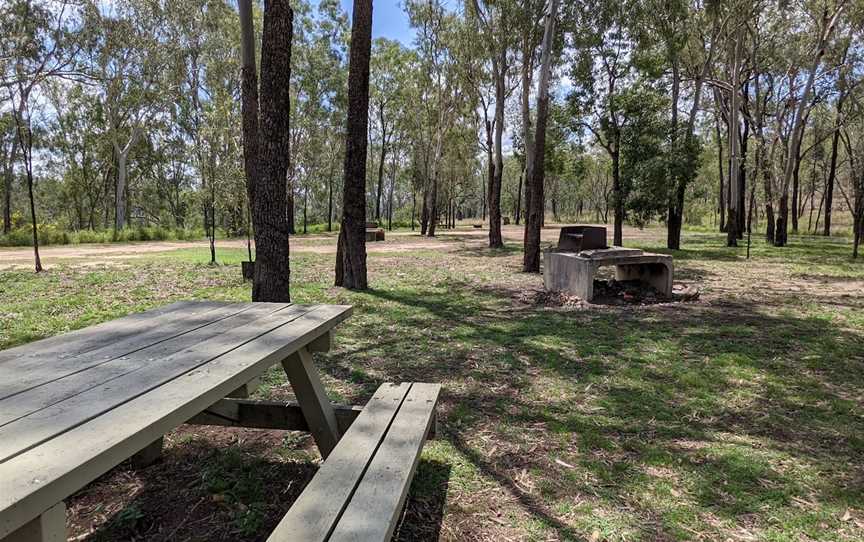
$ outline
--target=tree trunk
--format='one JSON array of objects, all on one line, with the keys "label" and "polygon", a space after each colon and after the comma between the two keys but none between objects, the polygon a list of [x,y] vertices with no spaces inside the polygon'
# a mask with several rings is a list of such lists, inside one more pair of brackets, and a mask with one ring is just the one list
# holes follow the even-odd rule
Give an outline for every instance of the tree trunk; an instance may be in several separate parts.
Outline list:
[{"label": "tree trunk", "polygon": [[530,98],[533,70],[533,49],[529,33],[527,31],[522,39],[521,94],[521,108],[523,141],[525,157],[524,169],[520,178],[516,209],[515,224],[519,226],[522,212],[522,192],[523,176],[525,180],[525,212],[529,211],[530,206],[528,202],[531,180],[534,174],[535,154],[534,136],[530,110]]},{"label": "tree trunk", "polygon": [[745,117],[743,120],[743,129],[741,135],[738,182],[739,182],[738,193],[738,208],[739,210],[738,215],[739,219],[738,228],[738,239],[742,240],[746,227],[746,171],[747,157],[750,127],[750,121]]},{"label": "tree trunk", "polygon": [[778,214],[776,221],[774,236],[775,240],[774,245],[779,247],[786,246],[788,238],[788,233],[787,222],[789,214],[788,202],[789,197],[787,192],[782,193],[779,201]]},{"label": "tree trunk", "polygon": [[522,212],[521,205],[522,195],[523,179],[525,170],[524,168],[519,177],[513,211],[515,225],[520,225],[520,217]]},{"label": "tree trunk", "polygon": [[438,178],[437,165],[436,170],[431,181],[431,185],[427,195],[428,201],[425,205],[427,214],[427,229],[426,234],[430,237],[434,237],[436,233],[437,225],[439,217],[438,200]]},{"label": "tree trunk", "polygon": [[[493,124],[488,121],[485,122],[487,150],[487,180],[484,186],[484,200],[483,219],[485,222],[486,216],[487,204],[491,195],[492,186],[494,185],[495,170],[493,154]],[[491,229],[491,207],[489,208],[490,224]]]},{"label": "tree trunk", "polygon": [[[28,161],[26,175],[27,173],[28,192],[31,215],[32,227],[32,235],[34,254],[34,266],[37,273],[43,271],[39,250],[38,227],[35,205],[35,200],[33,183],[32,164],[32,154]],[[31,151],[29,149],[32,145],[32,134],[29,134],[28,128],[28,137],[31,141],[28,141],[28,155]]]},{"label": "tree trunk", "polygon": [[[38,224],[35,205],[32,153],[33,137],[31,119],[27,105],[30,90],[19,89],[21,101],[16,109],[13,98],[12,108],[18,141],[21,150],[26,172],[27,184],[31,215],[32,235],[34,254],[34,264],[35,272],[39,273],[43,270],[39,251]],[[26,127],[24,118],[26,114]]]},{"label": "tree trunk", "polygon": [[728,139],[730,147],[729,181],[730,197],[728,202],[729,210],[727,225],[727,246],[733,247],[737,246],[737,242],[740,236],[741,211],[740,202],[740,174],[741,170],[740,165],[739,146],[740,142],[739,135],[739,97],[740,85],[739,80],[741,47],[743,28],[739,26],[736,31],[733,49],[732,76],[730,96],[730,110],[728,128]]},{"label": "tree trunk", "polygon": [[294,186],[293,179],[288,179],[286,174],[286,221],[288,225],[288,233],[291,235],[296,234],[295,223],[296,218],[295,213],[295,207]]},{"label": "tree trunk", "polygon": [[533,175],[529,182],[531,196],[525,224],[525,240],[523,264],[523,272],[540,273],[540,241],[544,210],[545,156],[545,145],[549,103],[549,82],[552,60],[552,50],[557,12],[558,0],[551,0],[549,10],[546,17],[542,46],[540,76],[538,86],[536,136],[534,142],[534,164],[532,170]]},{"label": "tree trunk", "polygon": [[[256,251],[256,261],[252,297],[253,301],[290,302],[289,227],[287,212],[288,198],[286,181],[290,156],[290,102],[289,85],[291,70],[291,45],[293,34],[293,13],[287,0],[270,0],[265,3],[262,43],[261,68],[258,155],[255,166],[257,171],[252,209]],[[244,51],[244,64],[247,59]]]},{"label": "tree trunk", "polygon": [[333,176],[332,165],[331,167],[331,171],[328,177],[328,207],[327,230],[328,232],[332,232],[333,205]]},{"label": "tree trunk", "polygon": [[116,147],[117,165],[117,173],[115,191],[115,230],[120,232],[126,225],[126,200],[125,196],[127,177],[127,153]]},{"label": "tree trunk", "polygon": [[416,187],[412,187],[412,199],[411,222],[411,230],[414,231],[415,229],[416,201]]},{"label": "tree trunk", "polygon": [[856,211],[853,215],[853,227],[854,233],[853,250],[852,259],[857,259],[862,238],[864,235],[864,179],[859,179],[859,184],[857,192],[855,207]]},{"label": "tree trunk", "polygon": [[399,153],[394,151],[391,164],[391,180],[389,188],[387,212],[388,210],[388,231],[392,231],[393,227],[393,212],[394,190],[396,181],[397,167],[397,154]]},{"label": "tree trunk", "polygon": [[[686,183],[685,179],[672,175],[674,186],[674,192],[667,211],[667,248],[674,250],[680,249],[680,242],[683,217],[683,211]],[[678,113],[680,90],[680,72],[676,56],[672,63],[672,75],[671,142],[673,150],[677,150],[678,140]],[[698,103],[698,95],[695,101]]]},{"label": "tree trunk", "polygon": [[767,163],[762,172],[764,181],[765,197],[766,236],[766,241],[773,244],[775,239],[775,221],[773,203],[773,192],[772,188],[773,180]]},{"label": "tree trunk", "polygon": [[504,116],[506,89],[506,48],[499,52],[499,58],[493,60],[493,70],[495,81],[496,102],[495,107],[494,146],[494,173],[490,183],[489,192],[489,217],[490,221],[489,234],[489,248],[504,248],[501,230],[501,208],[500,204],[503,173],[503,150],[502,143],[504,123]]},{"label": "tree trunk", "polygon": [[369,69],[371,49],[372,12],[372,0],[354,0],[349,61],[347,129],[344,165],[343,214],[339,241],[341,258],[337,254],[336,271],[336,285],[352,289],[366,290],[368,286],[367,278],[365,236],[366,208],[366,170],[369,91]]},{"label": "tree trunk", "polygon": [[429,220],[429,211],[427,203],[428,201],[428,180],[424,184],[424,188],[422,196],[422,201],[420,219],[420,230],[421,236],[425,236],[427,232]]},{"label": "tree trunk", "polygon": [[623,246],[624,195],[620,177],[620,153],[619,149],[620,139],[620,133],[616,129],[614,137],[614,147],[611,153],[613,190],[612,188],[613,210],[613,218],[614,222],[613,229],[613,246]]},{"label": "tree trunk", "polygon": [[380,221],[381,217],[381,201],[383,194],[383,182],[384,166],[387,148],[387,135],[386,126],[384,122],[383,104],[379,110],[379,117],[382,127],[382,138],[380,158],[378,166],[378,181],[376,197],[376,210],[375,215],[376,221]]},{"label": "tree trunk", "polygon": [[11,200],[12,186],[14,178],[14,165],[18,147],[18,140],[17,136],[12,136],[10,144],[10,151],[5,164],[4,173],[4,188],[3,225],[3,234],[10,234],[12,226],[11,221]]},{"label": "tree trunk", "polygon": [[832,139],[832,143],[829,173],[826,184],[825,201],[824,236],[831,236],[831,225],[834,187],[835,183],[837,167],[838,151],[840,132],[840,112],[838,107],[838,116],[835,125],[835,130]]},{"label": "tree trunk", "polygon": [[792,183],[792,202],[791,206],[793,211],[791,216],[792,220],[792,229],[793,233],[797,233],[799,228],[798,220],[799,218],[799,214],[798,210],[800,205],[799,201],[800,197],[800,180],[799,176],[801,163],[802,159],[799,146],[799,151],[796,157]]},{"label": "tree trunk", "polygon": [[720,128],[720,122],[718,117],[715,123],[716,134],[718,147],[718,161],[719,183],[718,201],[719,213],[719,232],[726,232],[726,210],[725,189],[725,185],[724,181],[725,177],[723,165],[724,160],[722,138]]},{"label": "tree trunk", "polygon": [[239,15],[241,30],[241,84],[242,88],[241,109],[242,123],[244,168],[250,217],[251,218],[258,172],[258,85],[256,67],[254,25],[252,18],[252,0],[238,0]]}]

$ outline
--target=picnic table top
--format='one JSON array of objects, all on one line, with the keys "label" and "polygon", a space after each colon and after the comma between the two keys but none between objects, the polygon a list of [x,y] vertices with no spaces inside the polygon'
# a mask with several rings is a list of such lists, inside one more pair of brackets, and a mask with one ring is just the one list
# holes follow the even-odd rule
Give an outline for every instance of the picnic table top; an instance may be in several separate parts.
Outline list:
[{"label": "picnic table top", "polygon": [[304,305],[277,303],[180,302],[0,352],[0,538],[4,537],[185,421],[329,331],[351,314],[351,307],[336,305]]}]

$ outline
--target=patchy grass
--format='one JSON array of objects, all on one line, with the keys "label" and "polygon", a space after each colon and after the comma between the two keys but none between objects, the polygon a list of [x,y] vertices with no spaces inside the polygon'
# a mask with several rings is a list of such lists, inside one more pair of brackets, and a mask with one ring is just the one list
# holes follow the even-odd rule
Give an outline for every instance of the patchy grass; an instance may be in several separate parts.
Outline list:
[{"label": "patchy grass", "polygon": [[[743,259],[744,249],[725,249],[719,235],[692,232],[675,256],[676,278],[703,290],[699,302],[645,307],[599,307],[588,310],[551,309],[519,303],[520,292],[541,287],[540,278],[519,273],[521,254],[515,244],[494,252],[464,238],[443,236],[453,249],[377,253],[369,259],[371,291],[358,293],[332,288],[332,255],[307,252],[292,257],[292,295],[296,302],[350,303],[356,315],[340,327],[335,351],[316,356],[332,398],[362,404],[382,381],[436,381],[446,385],[440,409],[439,439],[426,447],[397,538],[404,540],[774,540],[864,540],[864,264],[851,262],[848,243],[795,237],[786,249],[775,249],[755,240],[750,261]],[[305,434],[183,427],[170,435],[167,460],[140,473],[123,464],[69,501],[74,533],[88,539],[149,539],[260,540],[272,528],[314,472],[318,454]],[[11,271],[0,272],[0,347],[6,347],[180,299],[248,300],[250,287],[238,278],[243,250],[219,250],[221,265],[211,267],[206,249],[155,254],[102,266],[62,266],[40,275]],[[266,375],[260,395],[281,399],[291,393],[283,375],[274,369]],[[648,231],[635,244],[658,250],[662,233]]]}]

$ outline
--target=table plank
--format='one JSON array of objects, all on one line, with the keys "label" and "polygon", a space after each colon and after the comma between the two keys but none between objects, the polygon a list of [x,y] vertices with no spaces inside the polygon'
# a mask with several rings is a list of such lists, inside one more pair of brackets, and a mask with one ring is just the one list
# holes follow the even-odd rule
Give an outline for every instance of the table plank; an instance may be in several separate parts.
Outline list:
[{"label": "table plank", "polygon": [[[299,305],[259,303],[252,311],[244,312],[216,324],[202,328],[181,337],[184,348],[170,355],[153,358],[146,349],[134,354],[135,361],[144,361],[138,368],[51,405],[10,422],[0,428],[0,463],[89,420],[161,385],[186,372],[196,369],[219,356],[299,318],[312,309]],[[121,362],[111,362],[122,366]],[[250,312],[250,318],[244,318]]]},{"label": "table plank", "polygon": [[211,361],[204,367],[186,373],[145,394],[123,404],[28,451],[0,464],[0,478],[3,482],[3,490],[0,494],[0,537],[5,536],[110,469],[166,432],[181,424],[285,357],[330,330],[350,315],[351,306],[320,306],[291,325],[284,325]]},{"label": "table plank", "polygon": [[208,301],[199,302],[191,301],[179,301],[166,306],[132,314],[77,330],[49,337],[0,351],[0,366],[10,361],[31,358],[43,359],[47,357],[68,356],[76,355],[103,344],[105,333],[111,333],[117,341],[140,334],[142,324],[152,319],[163,322],[168,321],[173,317],[203,312],[219,307],[228,305],[228,303]]},{"label": "table plank", "polygon": [[[137,329],[137,334],[129,336],[123,330],[115,336],[110,327],[98,339],[100,346],[95,346],[96,338],[87,339],[88,348],[79,352],[74,344],[69,354],[57,354],[54,347],[48,347],[43,355],[36,353],[10,360],[0,366],[0,399],[10,397],[39,385],[118,358],[189,332],[211,323],[231,316],[249,308],[251,304],[223,304],[213,307],[209,303],[200,309],[190,306],[189,315],[173,312],[165,317],[161,315],[129,324]],[[38,347],[42,340],[25,346],[32,348]]]},{"label": "table plank", "polygon": [[149,366],[154,366],[161,360],[218,336],[250,323],[286,307],[286,305],[257,304],[248,303],[239,305],[239,312],[121,357],[110,360],[49,381],[0,400],[0,427],[42,409],[61,402],[83,392]]}]

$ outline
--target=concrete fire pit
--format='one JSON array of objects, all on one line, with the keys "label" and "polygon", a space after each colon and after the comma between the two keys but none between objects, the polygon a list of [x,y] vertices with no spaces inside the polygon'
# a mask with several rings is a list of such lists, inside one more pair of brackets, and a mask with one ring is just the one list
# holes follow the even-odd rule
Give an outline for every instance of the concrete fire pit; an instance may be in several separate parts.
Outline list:
[{"label": "concrete fire pit", "polygon": [[615,277],[617,281],[638,280],[651,286],[661,295],[671,298],[673,279],[673,261],[671,256],[662,254],[646,253],[638,249],[611,247],[612,248],[583,250],[579,252],[562,252],[557,249],[549,249],[544,252],[544,283],[546,290],[565,292],[590,302],[594,296],[594,281],[598,268],[605,266],[615,266]]}]

